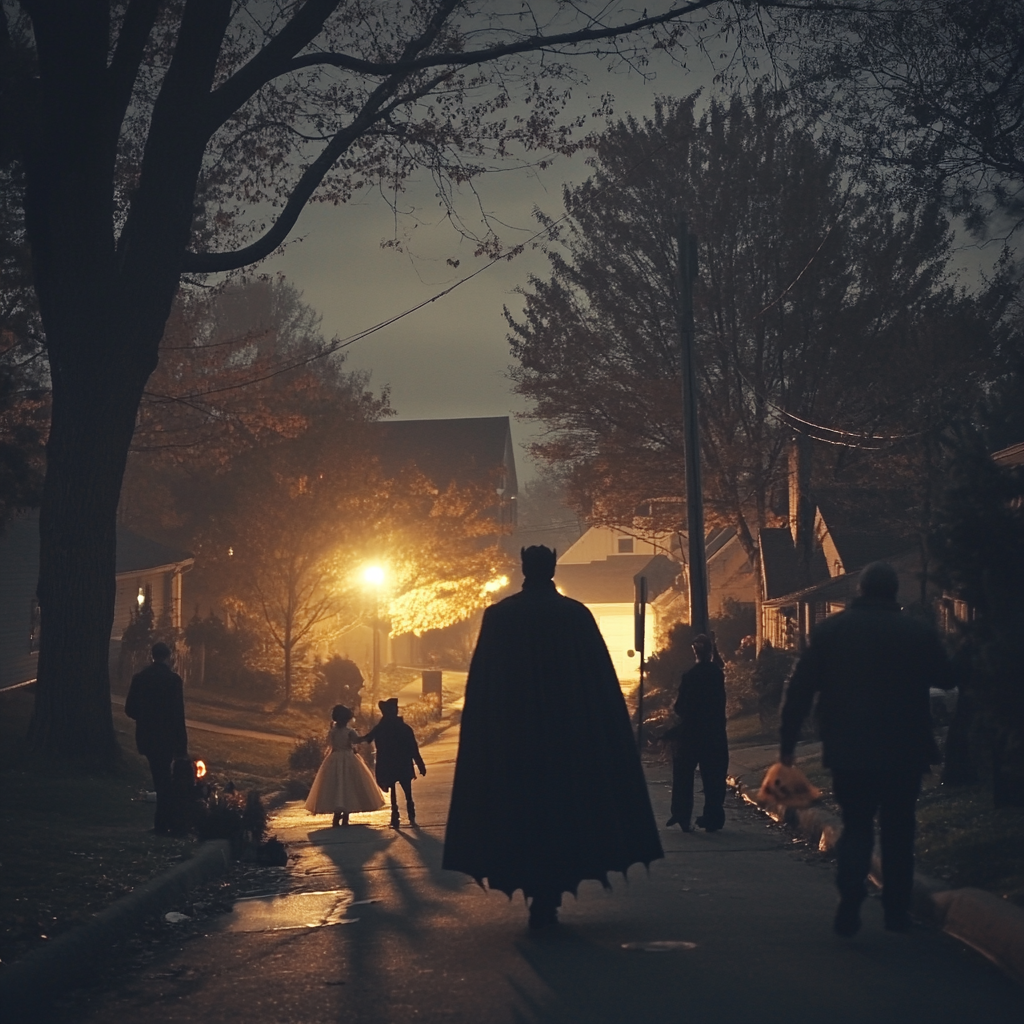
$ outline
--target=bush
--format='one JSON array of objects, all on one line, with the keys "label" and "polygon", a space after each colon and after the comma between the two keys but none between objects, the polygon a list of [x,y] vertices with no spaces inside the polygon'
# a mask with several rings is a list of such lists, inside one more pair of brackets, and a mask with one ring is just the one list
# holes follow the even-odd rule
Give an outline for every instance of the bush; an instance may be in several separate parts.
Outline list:
[{"label": "bush", "polygon": [[231,843],[233,856],[240,857],[248,850],[255,851],[263,840],[266,830],[267,815],[259,793],[253,789],[246,796],[233,788],[233,783],[223,790],[213,790],[207,798],[197,824],[196,831],[200,840],[225,839]]},{"label": "bush", "polygon": [[752,684],[757,696],[758,711],[763,725],[767,727],[776,723],[786,683],[791,675],[795,660],[793,655],[786,651],[776,649],[766,640],[754,663]]},{"label": "bush", "polygon": [[336,654],[322,662],[317,659],[313,671],[313,682],[309,702],[318,707],[329,708],[342,703],[356,713],[360,709],[364,679],[357,665],[353,661]]},{"label": "bush", "polygon": [[288,755],[288,764],[291,769],[298,772],[309,771],[315,772],[321,765],[324,755],[325,744],[323,738],[313,736],[309,736],[304,739],[297,741],[293,749]]}]

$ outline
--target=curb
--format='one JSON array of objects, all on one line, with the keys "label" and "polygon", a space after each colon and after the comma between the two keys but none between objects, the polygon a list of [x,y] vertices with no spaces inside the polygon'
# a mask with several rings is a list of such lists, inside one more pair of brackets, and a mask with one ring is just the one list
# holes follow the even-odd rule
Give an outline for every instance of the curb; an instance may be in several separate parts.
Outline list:
[{"label": "curb", "polygon": [[194,856],[137,888],[96,915],[92,920],[61,935],[45,946],[36,949],[0,972],[0,1003],[4,1008],[4,1020],[11,1023],[40,1021],[42,1008],[62,991],[86,980],[114,943],[138,928],[148,916],[163,909],[196,886],[225,871],[231,862],[230,845],[225,839],[203,842]]},{"label": "curb", "polygon": [[[986,891],[973,888],[948,889],[936,881],[915,871],[913,885],[913,912],[941,928],[945,933],[969,946],[987,958],[1015,982],[1024,986],[1024,910]],[[773,819],[798,831],[822,853],[834,849],[842,830],[842,821],[829,812],[814,808],[798,810],[763,805],[757,802],[738,777],[728,776],[727,783],[747,803]],[[882,866],[877,849],[872,857],[871,878],[877,885],[882,886]]]}]

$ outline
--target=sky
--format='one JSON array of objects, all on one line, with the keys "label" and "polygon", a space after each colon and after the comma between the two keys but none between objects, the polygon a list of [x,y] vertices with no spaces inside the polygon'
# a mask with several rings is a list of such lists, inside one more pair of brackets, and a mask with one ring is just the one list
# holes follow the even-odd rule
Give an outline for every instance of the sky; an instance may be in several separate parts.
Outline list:
[{"label": "sky", "polygon": [[[446,218],[426,174],[401,199],[413,213],[398,218],[397,231],[406,252],[381,248],[381,240],[396,237],[395,213],[379,194],[366,193],[345,206],[308,205],[285,247],[260,267],[263,272],[283,274],[302,291],[305,300],[322,314],[324,337],[346,336],[384,320],[438,293],[488,261],[473,256],[473,243],[461,238]],[[349,348],[347,367],[370,371],[372,388],[388,386],[398,419],[511,415],[529,411],[526,402],[514,393],[506,373],[511,362],[503,306],[518,314],[522,304],[514,289],[527,286],[530,274],[545,276],[547,260],[539,250],[529,249],[510,262],[499,262],[443,298]],[[515,169],[487,175],[475,183],[486,209],[507,226],[501,237],[510,244],[526,241],[537,229],[534,208],[556,216],[564,212],[561,196],[564,183],[579,184],[589,176],[584,153],[569,159],[559,159],[546,170]],[[595,64],[586,87],[577,88],[573,102],[610,92],[616,97],[614,116],[649,114],[656,94],[683,95],[712,85],[713,71],[706,63],[689,72],[665,59],[652,61],[647,82],[636,73],[608,73]],[[524,448],[542,427],[513,418],[512,426],[520,484],[536,473]],[[447,264],[448,259],[460,261],[457,269]]]}]

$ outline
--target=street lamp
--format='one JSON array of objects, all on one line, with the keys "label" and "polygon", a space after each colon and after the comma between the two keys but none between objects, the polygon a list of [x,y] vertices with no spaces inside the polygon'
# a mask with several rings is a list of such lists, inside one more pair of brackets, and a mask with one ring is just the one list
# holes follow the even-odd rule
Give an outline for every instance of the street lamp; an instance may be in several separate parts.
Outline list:
[{"label": "street lamp", "polygon": [[366,584],[372,588],[374,596],[373,619],[372,664],[372,686],[374,699],[379,695],[380,669],[379,601],[380,588],[384,581],[385,575],[383,568],[378,565],[369,565],[364,569],[363,578]]}]

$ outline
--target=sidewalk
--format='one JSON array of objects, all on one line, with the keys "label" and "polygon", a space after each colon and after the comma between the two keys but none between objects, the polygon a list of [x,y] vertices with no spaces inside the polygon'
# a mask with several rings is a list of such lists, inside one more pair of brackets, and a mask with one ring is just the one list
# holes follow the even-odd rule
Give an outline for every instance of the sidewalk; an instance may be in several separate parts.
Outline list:
[{"label": "sidewalk", "polygon": [[[168,947],[146,969],[120,976],[112,990],[96,993],[67,1020],[108,1024],[170,1024],[254,1022],[336,1024],[338,1020],[366,1020],[377,1024],[489,1022],[495,1024],[691,1024],[754,1021],[765,1024],[824,1019],[834,1024],[985,1021],[989,1024],[1019,1021],[1020,993],[1006,978],[946,936],[928,928],[900,937],[883,931],[878,901],[869,901],[864,932],[850,943],[830,935],[834,893],[829,866],[793,847],[789,834],[730,799],[726,830],[713,834],[662,830],[666,858],[612,880],[612,891],[584,882],[576,899],[566,897],[558,930],[531,934],[522,900],[482,890],[467,878],[440,869],[445,821],[459,732],[454,727],[424,750],[428,774],[415,782],[420,829],[387,829],[387,811],[355,816],[352,827],[338,830],[291,802],[274,817],[273,826],[292,856],[274,892],[244,902],[185,945]],[[659,823],[667,819],[670,790],[667,765],[651,765],[649,786]]]}]

